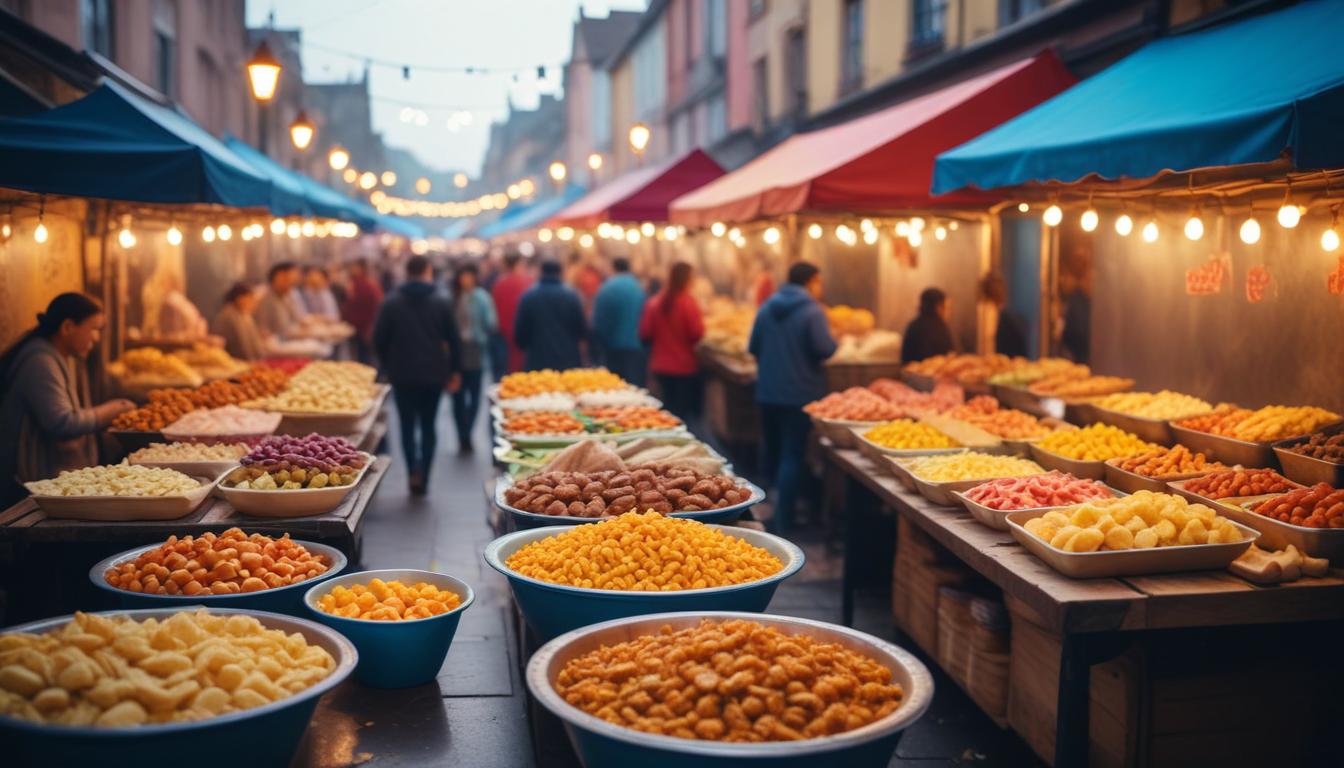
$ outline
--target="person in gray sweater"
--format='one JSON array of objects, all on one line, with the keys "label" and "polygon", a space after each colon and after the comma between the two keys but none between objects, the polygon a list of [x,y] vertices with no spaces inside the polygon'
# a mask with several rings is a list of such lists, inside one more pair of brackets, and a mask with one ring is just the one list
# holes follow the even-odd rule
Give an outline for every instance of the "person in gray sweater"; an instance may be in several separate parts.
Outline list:
[{"label": "person in gray sweater", "polygon": [[83,367],[76,362],[84,359],[98,342],[106,319],[98,302],[82,293],[59,294],[37,318],[38,323],[0,357],[0,433],[6,436],[0,443],[0,503],[7,507],[27,494],[21,483],[52,477],[61,471],[98,464],[97,431],[108,426],[116,416],[135,407],[129,400],[115,399],[91,407],[87,379]]}]

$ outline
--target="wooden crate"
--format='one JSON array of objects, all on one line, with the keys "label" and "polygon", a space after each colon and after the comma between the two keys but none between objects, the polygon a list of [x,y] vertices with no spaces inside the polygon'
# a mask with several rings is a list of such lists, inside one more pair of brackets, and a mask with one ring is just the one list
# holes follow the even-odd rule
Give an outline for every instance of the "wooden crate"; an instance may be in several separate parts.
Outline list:
[{"label": "wooden crate", "polygon": [[987,599],[970,592],[943,586],[939,591],[938,612],[937,659],[939,664],[999,726],[1006,726],[1009,664],[1007,627],[989,627],[975,617],[972,606]]}]

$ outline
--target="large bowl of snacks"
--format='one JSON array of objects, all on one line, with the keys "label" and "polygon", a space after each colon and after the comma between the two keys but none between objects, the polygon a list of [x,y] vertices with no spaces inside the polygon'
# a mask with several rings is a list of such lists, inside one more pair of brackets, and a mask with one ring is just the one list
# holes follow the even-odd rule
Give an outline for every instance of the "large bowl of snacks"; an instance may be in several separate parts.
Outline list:
[{"label": "large bowl of snacks", "polygon": [[251,446],[243,442],[233,443],[154,442],[129,454],[126,461],[131,464],[175,470],[191,476],[217,477],[237,465],[241,458],[251,451]]},{"label": "large bowl of snacks", "polygon": [[261,517],[289,517],[313,515],[330,511],[339,505],[362,478],[373,457],[356,449],[348,440],[340,437],[326,437],[314,433],[302,438],[287,436],[273,436],[265,439],[239,461],[241,465],[221,477],[220,488],[223,497],[242,513]]},{"label": "large bowl of snacks", "polygon": [[223,407],[189,411],[161,430],[166,438],[175,442],[226,443],[243,442],[253,444],[274,433],[281,420],[280,414],[243,408],[229,405]]},{"label": "large bowl of snacks", "polygon": [[513,532],[488,544],[483,554],[488,564],[508,578],[513,594],[529,626],[544,640],[585,625],[612,619],[673,610],[717,610],[764,611],[779,584],[803,567],[803,550],[779,536],[744,528],[708,525],[697,521],[665,517],[654,512],[631,512],[603,522],[565,529],[543,528]]},{"label": "large bowl of snacks", "polygon": [[204,502],[216,484],[217,476],[190,476],[176,470],[128,464],[86,467],[62,472],[55,478],[25,483],[34,501],[48,517],[100,521],[159,520],[182,518],[189,514]]},{"label": "large bowl of snacks", "polygon": [[[590,768],[635,765],[645,768],[727,768],[746,765],[762,768],[812,768],[821,764],[855,768],[886,768],[904,731],[924,714],[933,699],[934,685],[928,669],[910,653],[881,639],[844,627],[801,618],[728,612],[661,613],[607,622],[572,631],[544,645],[530,658],[526,674],[528,687],[541,705],[561,719],[581,761]],[[630,709],[638,715],[633,724],[621,715]]]},{"label": "large bowl of snacks", "polygon": [[194,605],[270,611],[302,616],[303,593],[313,585],[339,575],[349,563],[342,551],[319,543],[292,540],[286,535],[276,538],[257,533],[248,535],[234,527],[218,535],[208,532],[198,537],[171,537],[163,543],[128,550],[101,560],[88,571],[91,583],[115,595],[123,608],[178,607]]},{"label": "large bowl of snacks", "polygon": [[240,761],[250,765],[287,765],[295,753],[321,696],[342,682],[358,663],[355,647],[337,632],[310,621],[276,614],[212,608],[162,609],[69,615],[9,628],[0,637],[0,674],[6,681],[0,693],[0,737],[7,765],[118,766],[142,765],[164,755],[189,755],[192,768],[236,768]]},{"label": "large bowl of snacks", "polygon": [[454,577],[428,571],[400,569],[359,572],[344,575],[310,588],[304,596],[306,606],[316,620],[338,631],[352,642],[359,651],[360,662],[354,674],[357,681],[368,686],[382,688],[405,688],[433,681],[440,672],[463,613],[474,602],[474,593],[468,584]]}]

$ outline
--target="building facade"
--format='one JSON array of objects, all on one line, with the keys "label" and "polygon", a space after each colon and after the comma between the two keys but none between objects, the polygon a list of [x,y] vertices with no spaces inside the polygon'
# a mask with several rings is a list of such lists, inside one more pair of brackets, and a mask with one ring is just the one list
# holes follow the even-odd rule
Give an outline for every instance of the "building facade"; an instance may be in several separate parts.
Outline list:
[{"label": "building facade", "polygon": [[[564,67],[564,102],[567,129],[564,158],[571,180],[591,188],[610,176],[611,140],[610,94],[609,74],[605,67],[608,59],[636,29],[641,13],[615,10],[605,17],[586,17],[581,10],[573,28],[571,61]],[[588,159],[593,152],[601,155],[601,166],[596,169],[589,168]]]}]

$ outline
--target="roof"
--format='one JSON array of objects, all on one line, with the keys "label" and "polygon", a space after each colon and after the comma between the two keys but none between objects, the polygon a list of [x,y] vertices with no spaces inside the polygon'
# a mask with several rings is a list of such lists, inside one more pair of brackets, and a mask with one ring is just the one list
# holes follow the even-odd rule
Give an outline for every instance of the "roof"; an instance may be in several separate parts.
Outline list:
[{"label": "roof", "polygon": [[648,7],[642,12],[633,31],[629,33],[619,46],[611,52],[604,62],[604,66],[609,68],[620,62],[634,47],[639,40],[652,28],[662,15],[668,4],[668,0],[650,0]]},{"label": "roof", "polygon": [[671,221],[701,227],[715,221],[742,221],[808,211],[881,211],[985,204],[982,195],[932,199],[928,192],[935,155],[1020,113],[1068,87],[1075,80],[1053,53],[1047,52],[836,126],[793,136],[731,173],[671,202]]},{"label": "roof", "polygon": [[599,67],[614,53],[619,49],[638,27],[642,12],[634,11],[610,11],[607,17],[590,17],[581,15],[576,24],[576,35],[582,39],[586,55],[586,62],[594,68]]},{"label": "roof", "polygon": [[586,191],[582,186],[570,185],[560,195],[521,206],[511,206],[504,215],[474,232],[473,236],[484,239],[489,239],[538,227],[555,214],[582,197]]},{"label": "roof", "polygon": [[668,206],[671,201],[722,176],[724,169],[702,150],[696,149],[667,161],[628,172],[600,187],[555,215],[552,221],[558,225],[593,227],[605,221],[640,221],[663,222],[668,220]]},{"label": "roof", "polygon": [[1040,182],[1072,183],[1095,176],[1104,179],[1145,179],[1162,174],[1228,166],[1269,163],[1287,156],[1296,171],[1344,167],[1344,147],[1337,135],[1344,120],[1344,60],[1339,55],[1339,30],[1344,29],[1344,1],[1308,0],[1289,8],[1227,25],[1156,41],[1071,89],[991,131],[939,156],[933,183],[934,193],[970,187],[985,189]]}]

